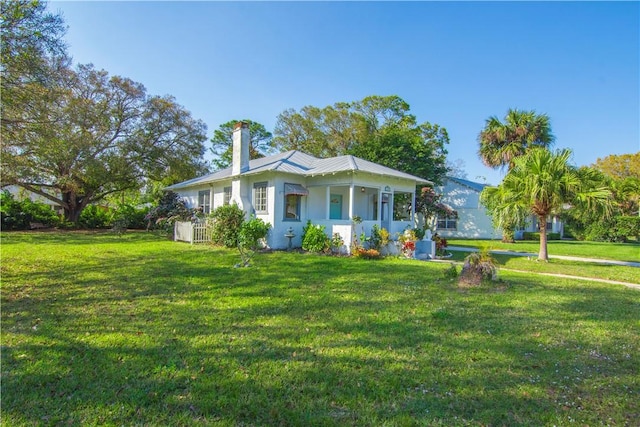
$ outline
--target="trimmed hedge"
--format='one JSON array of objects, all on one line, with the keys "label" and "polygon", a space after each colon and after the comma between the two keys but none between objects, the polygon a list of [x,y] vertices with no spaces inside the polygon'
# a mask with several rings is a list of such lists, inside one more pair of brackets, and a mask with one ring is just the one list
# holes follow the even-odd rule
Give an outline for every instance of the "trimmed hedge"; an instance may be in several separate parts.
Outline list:
[{"label": "trimmed hedge", "polygon": [[[523,240],[538,241],[540,241],[540,232],[523,232]],[[547,233],[547,240],[560,240],[561,238],[560,233],[550,232],[551,233]]]}]

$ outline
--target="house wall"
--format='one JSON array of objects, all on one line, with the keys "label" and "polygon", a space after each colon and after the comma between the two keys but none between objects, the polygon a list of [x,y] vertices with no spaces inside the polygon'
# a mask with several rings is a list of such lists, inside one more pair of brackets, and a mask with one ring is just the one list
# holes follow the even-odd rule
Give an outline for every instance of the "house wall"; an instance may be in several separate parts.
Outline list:
[{"label": "house wall", "polygon": [[[290,227],[295,235],[292,241],[292,247],[300,247],[302,243],[302,231],[308,220],[315,224],[325,225],[328,237],[337,231],[345,241],[345,248],[349,245],[352,235],[351,231],[352,223],[349,213],[350,185],[354,185],[353,193],[354,197],[353,215],[359,216],[363,219],[358,236],[363,229],[368,236],[374,223],[380,225],[380,203],[375,213],[373,204],[374,196],[379,198],[386,186],[392,195],[394,191],[415,192],[415,182],[367,174],[347,175],[343,174],[313,177],[305,177],[291,174],[275,173],[264,173],[257,175],[247,175],[242,178],[241,190],[246,201],[253,204],[253,185],[257,182],[267,182],[268,212],[256,213],[251,205],[245,211],[272,225],[267,241],[268,246],[275,249],[286,249],[290,240],[285,237]],[[180,190],[179,194],[183,197],[190,208],[198,207],[198,192],[207,189],[211,189],[212,211],[223,204],[225,187],[232,186],[232,179]],[[284,187],[285,183],[303,185],[309,192],[309,196],[301,196],[300,213],[300,220],[285,219],[285,200]],[[329,194],[339,194],[343,196],[342,218],[338,220],[328,220],[327,186],[330,186]],[[403,232],[406,228],[416,226],[412,221],[397,221],[389,220],[389,232],[393,236]],[[363,186],[365,191],[360,191]],[[236,198],[235,193],[232,200]]]},{"label": "house wall", "polygon": [[479,198],[479,192],[473,189],[450,180],[446,180],[444,185],[438,188],[438,192],[443,195],[441,201],[456,210],[458,213],[457,230],[436,229],[436,231],[441,237],[456,238],[495,239],[502,237],[502,232],[493,228],[492,221],[486,210],[481,204]]}]

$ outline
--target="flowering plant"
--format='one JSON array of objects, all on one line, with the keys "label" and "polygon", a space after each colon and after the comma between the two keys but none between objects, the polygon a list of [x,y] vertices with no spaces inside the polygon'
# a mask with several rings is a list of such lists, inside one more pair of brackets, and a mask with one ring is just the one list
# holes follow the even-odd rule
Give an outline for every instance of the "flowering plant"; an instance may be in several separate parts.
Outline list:
[{"label": "flowering plant", "polygon": [[411,240],[407,240],[402,243],[402,248],[401,250],[404,255],[408,258],[412,258],[415,251],[415,242]]},{"label": "flowering plant", "polygon": [[435,233],[433,241],[434,240],[435,241],[436,249],[436,255],[441,256],[447,255],[446,254],[446,249],[448,245],[448,243],[446,239],[441,237],[436,234]]}]

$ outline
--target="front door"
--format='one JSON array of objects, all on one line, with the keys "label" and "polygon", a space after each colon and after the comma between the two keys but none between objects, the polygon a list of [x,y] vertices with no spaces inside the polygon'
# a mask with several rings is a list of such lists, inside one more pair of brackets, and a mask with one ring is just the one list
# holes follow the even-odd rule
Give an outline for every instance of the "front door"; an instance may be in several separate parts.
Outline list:
[{"label": "front door", "polygon": [[342,219],[342,195],[330,194],[330,219]]}]

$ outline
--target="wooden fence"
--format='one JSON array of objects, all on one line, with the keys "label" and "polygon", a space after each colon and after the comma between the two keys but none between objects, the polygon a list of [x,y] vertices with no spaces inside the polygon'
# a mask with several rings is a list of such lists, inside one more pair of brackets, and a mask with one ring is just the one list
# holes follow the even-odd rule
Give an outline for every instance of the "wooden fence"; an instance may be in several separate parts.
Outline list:
[{"label": "wooden fence", "polygon": [[207,243],[211,242],[211,224],[208,222],[196,223],[188,221],[176,221],[174,225],[174,240],[187,242],[192,244],[197,243]]}]

